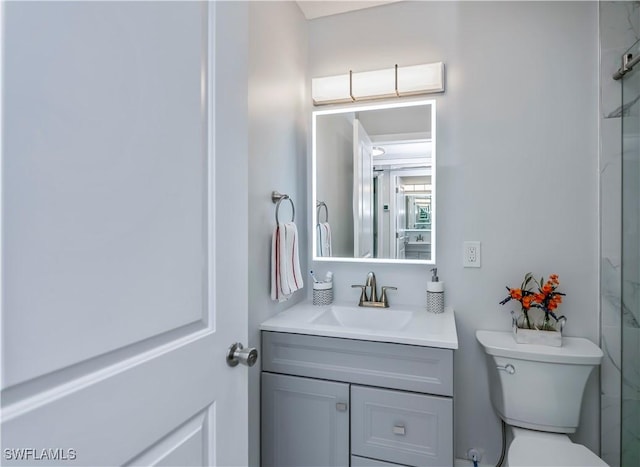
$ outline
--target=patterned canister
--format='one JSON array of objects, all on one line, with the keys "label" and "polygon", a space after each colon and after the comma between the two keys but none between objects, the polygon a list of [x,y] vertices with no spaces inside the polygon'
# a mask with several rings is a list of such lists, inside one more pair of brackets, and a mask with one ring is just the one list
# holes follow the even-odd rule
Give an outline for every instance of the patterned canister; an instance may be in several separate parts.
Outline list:
[{"label": "patterned canister", "polygon": [[427,311],[435,313],[444,313],[444,282],[427,282]]},{"label": "patterned canister", "polygon": [[331,305],[333,301],[333,282],[313,282],[313,305],[320,306]]}]

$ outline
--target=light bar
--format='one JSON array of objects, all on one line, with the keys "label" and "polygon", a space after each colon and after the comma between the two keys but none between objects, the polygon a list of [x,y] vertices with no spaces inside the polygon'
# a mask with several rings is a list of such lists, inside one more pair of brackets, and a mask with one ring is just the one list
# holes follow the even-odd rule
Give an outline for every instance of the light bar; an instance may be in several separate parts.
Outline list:
[{"label": "light bar", "polygon": [[315,105],[350,102],[372,99],[407,96],[440,92],[444,92],[444,65],[441,61],[436,63],[401,67],[397,66],[392,68],[363,72],[350,72],[346,74],[312,79],[312,97]]}]

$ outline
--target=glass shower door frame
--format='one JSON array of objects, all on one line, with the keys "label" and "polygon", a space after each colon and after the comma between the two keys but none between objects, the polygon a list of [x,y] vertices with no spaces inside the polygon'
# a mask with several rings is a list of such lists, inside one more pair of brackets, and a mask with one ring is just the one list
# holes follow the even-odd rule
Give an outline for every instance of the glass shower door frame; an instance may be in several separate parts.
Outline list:
[{"label": "glass shower door frame", "polygon": [[[621,307],[621,427],[621,453],[620,466],[640,466],[640,234],[640,69],[627,71],[622,81],[622,213],[621,290],[622,294]],[[625,55],[640,56],[640,40],[630,48]]]}]

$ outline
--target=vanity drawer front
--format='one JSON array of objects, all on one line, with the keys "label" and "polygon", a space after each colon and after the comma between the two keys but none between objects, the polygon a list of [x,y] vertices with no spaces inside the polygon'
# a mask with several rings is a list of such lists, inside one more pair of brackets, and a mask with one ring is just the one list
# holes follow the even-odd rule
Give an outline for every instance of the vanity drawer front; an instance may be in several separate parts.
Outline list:
[{"label": "vanity drawer front", "polygon": [[351,385],[351,451],[354,455],[412,466],[436,466],[453,465],[453,399],[398,391],[364,387]]},{"label": "vanity drawer front", "polygon": [[376,386],[449,396],[453,396],[453,351],[449,349],[442,349],[399,344],[264,331],[262,331],[262,363],[264,371]]}]

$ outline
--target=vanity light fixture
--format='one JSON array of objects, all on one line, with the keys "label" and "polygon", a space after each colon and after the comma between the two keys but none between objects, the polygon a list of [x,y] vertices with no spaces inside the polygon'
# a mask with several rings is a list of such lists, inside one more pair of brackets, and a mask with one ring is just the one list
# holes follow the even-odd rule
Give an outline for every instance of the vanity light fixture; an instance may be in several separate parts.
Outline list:
[{"label": "vanity light fixture", "polygon": [[376,146],[372,147],[372,156],[376,157],[377,156],[381,156],[385,154],[386,152],[384,148],[382,147],[381,147]]},{"label": "vanity light fixture", "polygon": [[364,100],[425,94],[444,91],[444,62],[400,67],[396,65],[392,68],[363,72],[356,72],[350,71],[346,74],[312,79],[312,96],[314,105],[353,102]]}]

